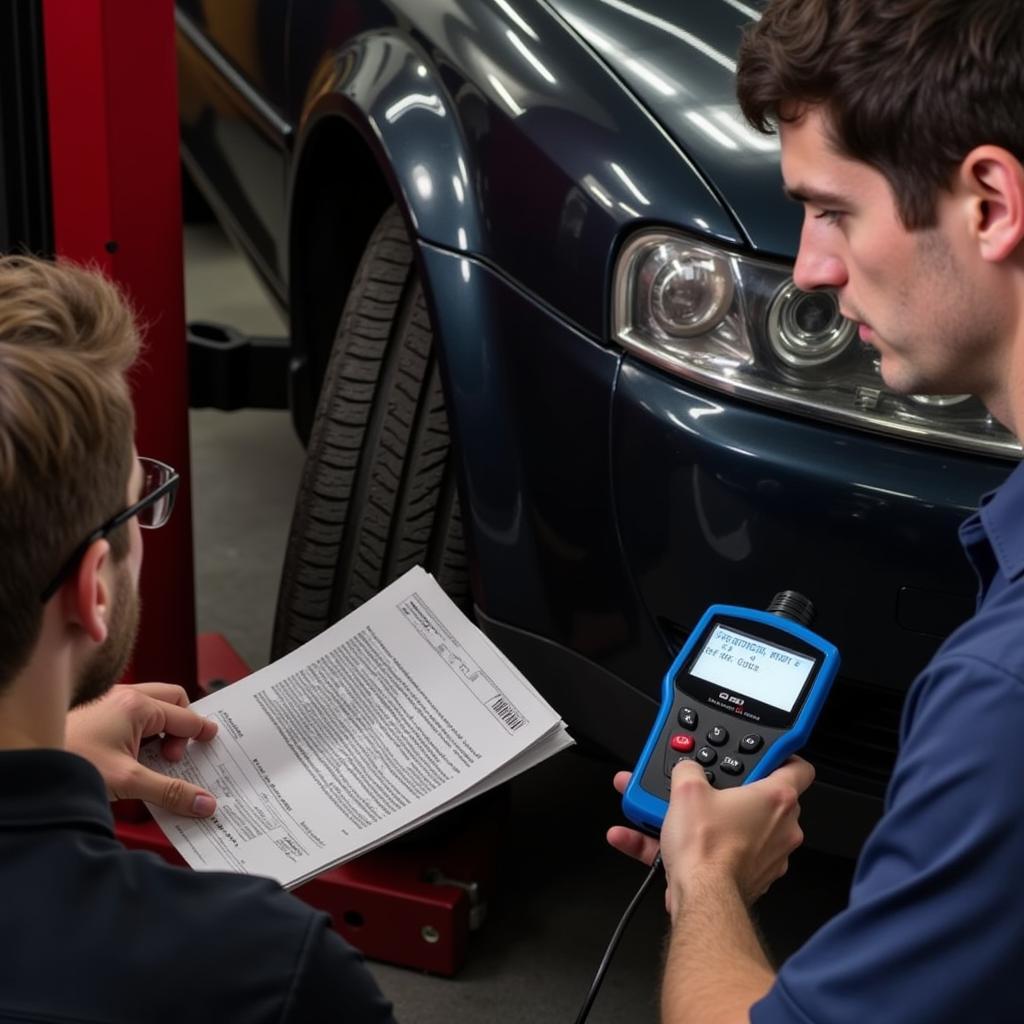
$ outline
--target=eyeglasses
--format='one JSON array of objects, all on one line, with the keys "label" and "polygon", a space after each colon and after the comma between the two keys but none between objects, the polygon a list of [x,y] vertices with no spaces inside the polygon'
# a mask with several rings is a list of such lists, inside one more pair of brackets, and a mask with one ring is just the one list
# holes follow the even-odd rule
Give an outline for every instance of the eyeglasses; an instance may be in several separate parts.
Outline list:
[{"label": "eyeglasses", "polygon": [[180,476],[173,468],[155,459],[139,457],[138,461],[143,471],[143,480],[140,499],[104,523],[90,534],[75,550],[46,588],[41,592],[40,601],[45,604],[74,570],[80,560],[92,544],[108,535],[133,517],[137,517],[141,528],[156,529],[163,526],[170,517]]}]

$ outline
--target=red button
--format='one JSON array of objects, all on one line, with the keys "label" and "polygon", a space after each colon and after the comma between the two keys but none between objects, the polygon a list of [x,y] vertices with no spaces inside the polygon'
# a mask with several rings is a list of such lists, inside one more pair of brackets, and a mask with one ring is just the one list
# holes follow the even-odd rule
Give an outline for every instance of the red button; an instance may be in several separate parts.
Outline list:
[{"label": "red button", "polygon": [[694,740],[692,736],[681,734],[676,734],[670,740],[670,746],[674,751],[681,752],[689,752],[693,750],[694,744]]}]

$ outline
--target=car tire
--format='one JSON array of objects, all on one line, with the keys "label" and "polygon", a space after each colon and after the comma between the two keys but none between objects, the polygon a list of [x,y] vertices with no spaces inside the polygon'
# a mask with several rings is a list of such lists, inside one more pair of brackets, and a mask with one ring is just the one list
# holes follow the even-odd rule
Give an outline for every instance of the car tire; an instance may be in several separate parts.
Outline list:
[{"label": "car tire", "polygon": [[312,638],[416,564],[422,564],[463,609],[469,606],[468,568],[455,481],[455,468],[431,323],[407,230],[399,210],[392,206],[383,216],[369,240],[351,288],[333,344],[321,390],[295,506],[280,585],[271,652],[275,659]]}]

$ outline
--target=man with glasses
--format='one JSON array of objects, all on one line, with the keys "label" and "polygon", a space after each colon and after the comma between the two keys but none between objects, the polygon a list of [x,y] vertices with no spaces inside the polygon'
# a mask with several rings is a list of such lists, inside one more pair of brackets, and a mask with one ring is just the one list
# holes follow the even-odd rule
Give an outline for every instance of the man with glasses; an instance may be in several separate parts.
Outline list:
[{"label": "man with glasses", "polygon": [[390,1009],[357,954],[329,929],[329,918],[294,899],[268,879],[175,869],[153,855],[126,851],[114,837],[108,797],[142,798],[188,815],[207,816],[216,807],[213,795],[143,768],[136,759],[143,739],[160,735],[165,756],[179,760],[189,739],[211,739],[216,726],[191,710],[182,688],[165,682],[113,687],[127,664],[137,631],[143,528],[159,528],[171,514],[178,477],[174,470],[133,450],[134,416],[126,377],[140,349],[132,313],[115,287],[100,275],[70,265],[20,257],[0,257],[0,599],[0,883],[3,889],[4,950],[0,960],[0,1019],[78,1021],[391,1021]]}]

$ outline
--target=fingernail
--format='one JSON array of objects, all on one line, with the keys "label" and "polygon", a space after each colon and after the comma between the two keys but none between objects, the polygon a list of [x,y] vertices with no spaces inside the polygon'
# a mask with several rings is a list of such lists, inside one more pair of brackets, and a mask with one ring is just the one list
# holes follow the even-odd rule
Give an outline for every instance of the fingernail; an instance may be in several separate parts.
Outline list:
[{"label": "fingernail", "polygon": [[202,817],[206,817],[213,813],[216,808],[216,801],[213,796],[205,794],[200,794],[195,797],[192,806],[192,810],[195,815]]}]

